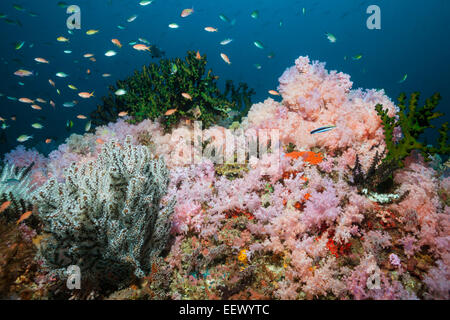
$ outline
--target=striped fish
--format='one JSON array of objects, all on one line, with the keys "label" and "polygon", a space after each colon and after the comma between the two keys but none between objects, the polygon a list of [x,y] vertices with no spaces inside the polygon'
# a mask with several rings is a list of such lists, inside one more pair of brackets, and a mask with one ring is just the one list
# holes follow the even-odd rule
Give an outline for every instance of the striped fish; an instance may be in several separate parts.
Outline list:
[{"label": "striped fish", "polygon": [[309,133],[311,134],[320,133],[328,131],[333,129],[337,126],[331,125],[327,125],[329,126],[324,126],[313,130]]}]

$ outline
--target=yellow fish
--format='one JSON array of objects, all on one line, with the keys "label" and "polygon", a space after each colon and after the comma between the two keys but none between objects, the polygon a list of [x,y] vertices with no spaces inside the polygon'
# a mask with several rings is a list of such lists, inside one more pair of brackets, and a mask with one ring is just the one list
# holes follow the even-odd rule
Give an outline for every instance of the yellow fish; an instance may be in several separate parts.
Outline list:
[{"label": "yellow fish", "polygon": [[89,35],[93,35],[99,32],[99,30],[98,30],[91,29],[87,31],[86,34]]},{"label": "yellow fish", "polygon": [[57,41],[62,42],[69,42],[69,39],[66,38],[62,36],[61,36],[57,38]]}]

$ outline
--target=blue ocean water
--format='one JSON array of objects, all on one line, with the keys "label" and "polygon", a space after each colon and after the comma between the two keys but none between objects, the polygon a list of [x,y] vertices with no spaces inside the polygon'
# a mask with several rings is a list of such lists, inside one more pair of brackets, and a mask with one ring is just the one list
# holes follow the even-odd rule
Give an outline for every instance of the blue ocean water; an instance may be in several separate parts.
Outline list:
[{"label": "blue ocean water", "polygon": [[[219,76],[222,84],[227,79],[246,83],[257,91],[252,102],[262,101],[268,97],[268,90],[277,88],[279,76],[301,55],[308,55],[311,59],[327,62],[327,69],[342,71],[351,75],[355,88],[383,88],[394,101],[401,92],[421,91],[423,100],[438,90],[443,98],[438,109],[446,113],[450,100],[450,67],[448,61],[450,54],[449,33],[450,0],[379,0],[375,1],[347,0],[231,0],[227,1],[195,0],[156,0],[145,6],[139,4],[140,0],[91,0],[67,1],[66,5],[78,5],[81,10],[81,29],[68,34],[66,9],[56,1],[45,0],[1,0],[0,13],[7,16],[0,18],[0,77],[0,117],[4,118],[7,128],[0,130],[1,154],[20,144],[15,140],[22,134],[33,135],[33,139],[23,143],[27,148],[36,147],[45,154],[61,143],[73,132],[83,133],[86,121],[75,118],[80,114],[89,115],[101,101],[101,97],[106,94],[109,86],[147,64],[158,61],[147,53],[134,50],[128,43],[143,38],[164,51],[167,58],[184,57],[187,50],[195,50],[207,55],[209,67]],[[381,10],[381,30],[369,30],[365,24],[369,16],[365,11],[369,5],[378,5]],[[53,100],[56,105],[53,109],[48,103],[42,105],[43,110],[34,110],[27,104],[11,100],[6,97]],[[95,92],[91,99],[81,99],[74,90],[68,88],[69,83],[82,91]],[[13,74],[20,68],[35,72],[33,76],[21,78]],[[185,18],[180,17],[181,10],[192,7],[195,13]],[[74,108],[63,108],[62,103],[75,100],[79,101]],[[124,46],[120,50],[111,43],[112,38],[118,38]],[[219,55],[223,52],[231,59],[231,65],[225,64]],[[37,57],[45,58],[50,64],[39,64],[33,60]],[[338,39],[332,44],[325,35],[328,31]],[[65,129],[67,120],[73,120],[74,126],[70,132]],[[103,54],[109,50],[117,50],[117,56],[107,57]],[[227,38],[233,38],[232,42],[224,47],[218,43]],[[31,123],[43,123],[44,129],[33,129]],[[96,62],[83,57],[87,53],[95,54]],[[69,74],[67,78],[56,78],[57,71]],[[100,30],[96,35],[86,35],[86,31],[92,29]],[[206,26],[217,28],[218,32],[204,32]],[[67,37],[70,42],[57,42],[59,36]],[[254,41],[264,43],[264,49],[256,48]],[[179,28],[173,30],[167,26],[171,23],[179,24]],[[23,41],[24,45],[18,51],[14,46]],[[218,17],[222,14],[229,18],[228,23]],[[257,10],[260,15],[255,19],[250,14]],[[54,140],[49,144],[43,143],[49,136]],[[138,15],[134,21],[126,22],[132,15]],[[51,79],[57,84],[55,89],[47,80]],[[406,73],[408,78],[402,83],[398,83]],[[351,58],[357,55],[363,55],[359,61]],[[436,123],[450,119],[448,114]],[[105,73],[111,73],[111,78],[101,77]],[[66,55],[65,50],[73,51]]]}]

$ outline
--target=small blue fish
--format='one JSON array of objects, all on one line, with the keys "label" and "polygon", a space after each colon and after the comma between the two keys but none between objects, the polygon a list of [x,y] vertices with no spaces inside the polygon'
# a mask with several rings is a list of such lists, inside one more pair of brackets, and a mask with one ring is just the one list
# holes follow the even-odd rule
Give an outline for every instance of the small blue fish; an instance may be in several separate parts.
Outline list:
[{"label": "small blue fish", "polygon": [[310,134],[320,133],[324,132],[329,131],[335,128],[337,126],[331,125],[327,126],[325,126],[315,129],[310,132]]}]

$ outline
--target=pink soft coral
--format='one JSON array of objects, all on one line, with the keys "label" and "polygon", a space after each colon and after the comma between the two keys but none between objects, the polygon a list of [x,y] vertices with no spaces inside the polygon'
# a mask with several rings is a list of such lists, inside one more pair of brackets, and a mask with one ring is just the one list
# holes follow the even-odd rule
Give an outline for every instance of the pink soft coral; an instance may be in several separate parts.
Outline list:
[{"label": "pink soft coral", "polygon": [[[315,61],[311,63],[308,57],[301,57],[296,60],[296,65],[288,69],[280,78],[279,91],[283,98],[283,102],[279,103],[269,98],[262,103],[253,105],[243,123],[246,129],[273,128],[280,129],[280,138],[283,144],[293,143],[301,150],[310,150],[314,147],[320,147],[326,149],[332,154],[338,151],[352,150],[352,156],[343,165],[353,164],[356,154],[360,155],[363,166],[367,166],[376,151],[380,151],[384,145],[382,124],[375,109],[376,104],[381,104],[392,116],[396,110],[395,106],[383,91],[369,90],[351,90],[352,84],[348,75],[334,71],[328,72],[325,68],[325,64]],[[322,134],[311,135],[310,131],[325,125],[336,125],[335,129]]]},{"label": "pink soft coral", "polygon": [[39,186],[43,184],[47,179],[46,169],[48,162],[46,158],[35,149],[26,149],[24,146],[20,145],[5,155],[5,162],[11,165],[15,165],[17,167],[27,167],[33,163],[31,171],[32,182],[35,186]]}]

